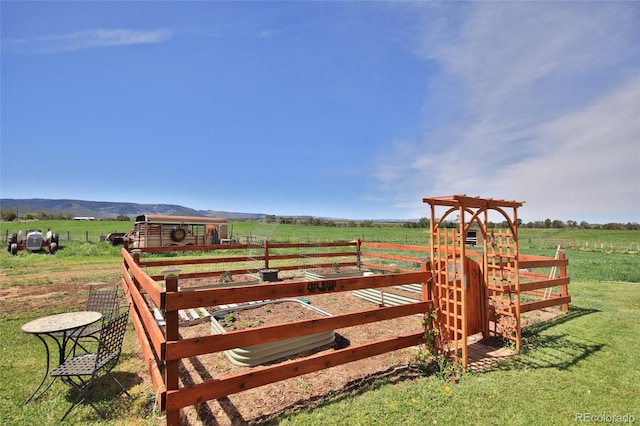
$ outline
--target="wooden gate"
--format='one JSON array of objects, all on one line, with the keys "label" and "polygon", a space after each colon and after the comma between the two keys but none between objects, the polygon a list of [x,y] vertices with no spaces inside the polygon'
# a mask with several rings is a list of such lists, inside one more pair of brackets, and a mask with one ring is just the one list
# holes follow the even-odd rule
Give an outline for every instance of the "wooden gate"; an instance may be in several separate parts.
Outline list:
[{"label": "wooden gate", "polygon": [[470,257],[465,257],[468,284],[467,287],[467,310],[466,314],[467,320],[467,332],[469,336],[479,333],[484,331],[484,313],[486,310],[486,301],[484,287],[482,278],[481,268],[477,261]]}]

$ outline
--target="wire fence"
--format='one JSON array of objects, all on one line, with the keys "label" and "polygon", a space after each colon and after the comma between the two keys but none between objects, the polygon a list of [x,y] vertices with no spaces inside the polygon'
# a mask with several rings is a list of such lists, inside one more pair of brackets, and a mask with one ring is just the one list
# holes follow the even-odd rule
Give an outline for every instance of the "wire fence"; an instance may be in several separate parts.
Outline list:
[{"label": "wire fence", "polygon": [[[59,241],[73,242],[85,242],[89,243],[106,242],[108,234],[98,233],[94,231],[80,231],[82,232],[74,231],[63,231],[61,232],[57,232],[59,236]],[[7,230],[0,236],[0,240],[5,243],[8,241],[12,233]]]},{"label": "wire fence", "polygon": [[[553,239],[528,237],[519,239],[519,249],[556,249],[558,245],[564,250],[574,250],[613,253],[623,253],[636,254],[640,253],[640,242],[622,242],[592,241],[569,239]],[[430,235],[399,234],[392,236],[381,236],[374,233],[360,232],[358,236],[362,241],[393,244],[423,245],[430,246]],[[318,243],[335,242],[336,238],[325,236],[321,233],[287,234],[275,232],[268,237],[270,241],[276,243]],[[85,231],[66,231],[58,232],[60,242],[70,242],[93,243],[107,242],[107,234],[87,230]],[[9,230],[0,235],[0,240],[6,244],[10,236]],[[241,242],[252,240],[253,234],[237,236]]]}]

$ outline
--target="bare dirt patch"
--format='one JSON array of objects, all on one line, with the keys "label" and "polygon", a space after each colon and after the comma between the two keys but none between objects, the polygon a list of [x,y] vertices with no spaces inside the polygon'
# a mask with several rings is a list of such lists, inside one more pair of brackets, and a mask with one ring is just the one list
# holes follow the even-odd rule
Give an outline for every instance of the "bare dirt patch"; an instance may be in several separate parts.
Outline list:
[{"label": "bare dirt patch", "polygon": [[[416,372],[407,367],[414,359],[417,348],[407,348],[259,387],[183,409],[181,413],[181,423],[191,425],[231,425],[256,424],[277,418],[287,412],[312,408],[323,402],[362,390],[377,383],[390,383],[415,377]],[[336,330],[336,342],[333,346],[303,353],[298,356],[306,356],[313,352],[323,353],[346,347],[401,335],[414,333],[421,330],[421,318],[416,315],[397,319]],[[217,378],[221,378],[249,371],[253,368],[233,365],[222,352],[189,358],[181,363],[180,373],[181,387]],[[377,306],[356,297],[349,292],[317,295],[305,297],[311,305],[331,314],[338,314],[373,309]],[[236,316],[236,321],[259,326],[307,319],[308,309],[291,309],[285,305],[274,304],[262,307],[260,311],[247,312],[245,317]],[[210,323],[204,323],[180,328],[181,338],[188,338],[210,334]]]},{"label": "bare dirt patch", "polygon": [[111,280],[105,283],[56,282],[58,283],[8,287],[0,288],[0,303],[4,312],[10,314],[39,309],[44,308],[50,308],[59,304],[70,310],[85,307],[88,292],[90,286],[95,286],[98,288],[119,286],[119,280]]},{"label": "bare dirt patch", "polygon": [[222,317],[218,322],[228,331],[240,330],[299,321],[310,319],[320,318],[323,316],[318,312],[306,308],[298,303],[294,302],[282,302],[254,307],[250,309],[236,310]]}]

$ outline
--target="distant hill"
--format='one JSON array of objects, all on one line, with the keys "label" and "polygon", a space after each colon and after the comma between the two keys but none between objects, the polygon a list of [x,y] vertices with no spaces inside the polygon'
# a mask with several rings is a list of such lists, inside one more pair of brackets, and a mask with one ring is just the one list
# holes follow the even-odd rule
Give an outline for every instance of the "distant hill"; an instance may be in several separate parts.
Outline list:
[{"label": "distant hill", "polygon": [[140,214],[156,214],[219,217],[230,219],[257,219],[264,218],[267,214],[231,212],[212,210],[198,210],[179,205],[167,204],[142,204],[126,202],[113,202],[60,199],[0,199],[0,209],[13,209],[21,216],[31,213],[70,214],[76,217],[94,217],[98,219],[114,218],[120,215],[125,215],[132,218]]}]

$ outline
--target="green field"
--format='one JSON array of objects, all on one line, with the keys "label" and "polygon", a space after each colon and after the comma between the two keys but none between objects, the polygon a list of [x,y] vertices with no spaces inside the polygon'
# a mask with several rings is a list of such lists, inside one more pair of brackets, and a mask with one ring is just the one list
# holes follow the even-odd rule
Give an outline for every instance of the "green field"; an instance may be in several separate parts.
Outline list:
[{"label": "green field", "polygon": [[[353,390],[328,395],[314,410],[283,414],[273,424],[298,425],[334,424],[338,425],[403,424],[477,425],[492,424],[522,425],[539,424],[569,425],[594,416],[634,417],[640,422],[640,370],[636,367],[640,347],[640,255],[637,250],[626,250],[631,244],[640,242],[639,231],[587,230],[543,230],[521,229],[522,252],[554,255],[556,242],[575,240],[575,245],[566,245],[572,300],[569,313],[550,322],[537,324],[523,332],[524,350],[514,359],[488,372],[467,374],[456,384],[432,377],[411,377],[392,383],[386,378],[363,383]],[[22,404],[37,383],[43,361],[42,344],[36,339],[19,331],[21,325],[40,316],[82,308],[88,282],[105,282],[120,277],[120,247],[112,247],[93,238],[68,241],[56,255],[22,252],[12,257],[5,249],[0,252],[0,400],[0,425],[56,425],[69,404],[67,388],[58,383],[41,399],[26,406]],[[132,328],[127,335],[125,352],[116,370],[133,395],[109,410],[110,420],[101,422],[89,406],[83,406],[73,411],[69,419],[71,424],[161,424],[153,404],[153,390],[148,380],[140,382],[138,376],[145,370]],[[279,225],[270,233],[273,239],[292,240],[316,239],[345,240],[359,237],[371,241],[418,241],[426,236],[423,229],[387,228],[310,227]],[[124,232],[132,227],[129,222],[103,222],[41,221],[36,227],[64,233],[98,236],[115,231]],[[25,301],[11,295],[57,284],[60,277],[79,286],[76,292],[52,293]],[[261,233],[260,225],[252,222],[233,222],[234,232],[240,234]],[[1,223],[2,234],[16,224]],[[600,241],[604,246],[588,247],[584,244]]]},{"label": "green field", "polygon": [[[284,224],[273,225],[255,221],[229,221],[230,233],[241,235],[260,235],[279,242],[322,241],[346,241],[359,238],[365,241],[388,242],[402,242],[410,244],[429,244],[429,229],[419,228],[404,228],[401,224],[375,223],[370,227],[363,227],[356,223],[351,226],[308,226]],[[559,229],[550,228],[542,229],[519,228],[519,239],[522,248],[554,248],[559,244],[566,248],[574,248],[584,250],[625,252],[629,251],[638,252],[640,248],[640,230],[586,229],[569,228]],[[126,232],[133,228],[133,222],[118,221],[35,220],[18,222],[0,222],[0,240],[4,241],[7,234],[29,229],[51,230],[59,234],[61,241],[95,242],[112,232]]]}]

